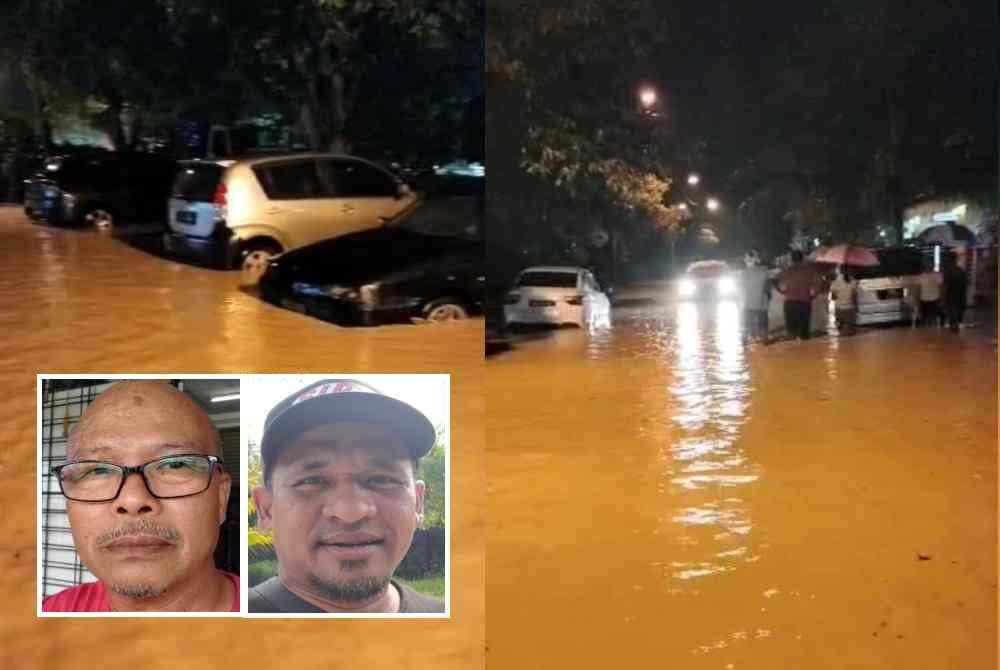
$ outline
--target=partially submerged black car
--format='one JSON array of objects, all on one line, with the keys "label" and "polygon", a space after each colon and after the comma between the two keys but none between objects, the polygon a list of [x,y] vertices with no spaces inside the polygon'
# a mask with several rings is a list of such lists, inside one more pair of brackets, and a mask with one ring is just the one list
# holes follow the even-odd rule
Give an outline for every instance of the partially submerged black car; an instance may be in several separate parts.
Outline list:
[{"label": "partially submerged black car", "polygon": [[481,233],[482,199],[475,197],[436,197],[430,199],[398,221],[376,229],[355,233],[312,245],[275,257],[259,281],[260,294],[268,302],[331,322],[365,325],[413,321],[444,321],[482,314],[485,282],[485,251]]},{"label": "partially submerged black car", "polygon": [[25,182],[24,209],[29,218],[65,225],[84,225],[110,230],[123,222],[144,222],[164,220],[170,187],[179,165],[173,159],[162,155],[134,152],[119,152],[92,149],[48,157],[39,172]]}]

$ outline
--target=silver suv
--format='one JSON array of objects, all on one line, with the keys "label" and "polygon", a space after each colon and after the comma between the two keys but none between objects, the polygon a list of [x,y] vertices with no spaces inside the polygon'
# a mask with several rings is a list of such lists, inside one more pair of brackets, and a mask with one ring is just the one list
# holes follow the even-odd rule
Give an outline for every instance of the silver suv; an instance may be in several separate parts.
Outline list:
[{"label": "silver suv", "polygon": [[295,154],[238,160],[184,161],[174,183],[168,207],[168,232],[164,238],[168,251],[195,255],[226,267],[243,269],[244,283],[255,283],[272,256],[320,241],[379,226],[395,218],[416,204],[417,198],[401,180],[374,164],[352,156],[328,154]]}]

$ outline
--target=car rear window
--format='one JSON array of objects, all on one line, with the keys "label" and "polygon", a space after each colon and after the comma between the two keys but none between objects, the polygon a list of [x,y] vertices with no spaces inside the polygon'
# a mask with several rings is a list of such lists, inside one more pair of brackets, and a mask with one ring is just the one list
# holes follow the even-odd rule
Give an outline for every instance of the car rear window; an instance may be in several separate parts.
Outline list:
[{"label": "car rear window", "polygon": [[214,195],[225,168],[219,165],[211,163],[187,165],[181,167],[173,184],[172,197],[192,201],[210,202],[214,200]]},{"label": "car rear window", "polygon": [[850,271],[852,275],[860,279],[869,279],[920,274],[924,271],[927,265],[923,254],[918,249],[895,248],[897,249],[882,249],[876,250],[880,265],[871,267],[851,268]]},{"label": "car rear window", "polygon": [[518,280],[519,286],[528,287],[545,287],[576,288],[577,284],[577,273],[563,272],[537,271],[523,273]]}]

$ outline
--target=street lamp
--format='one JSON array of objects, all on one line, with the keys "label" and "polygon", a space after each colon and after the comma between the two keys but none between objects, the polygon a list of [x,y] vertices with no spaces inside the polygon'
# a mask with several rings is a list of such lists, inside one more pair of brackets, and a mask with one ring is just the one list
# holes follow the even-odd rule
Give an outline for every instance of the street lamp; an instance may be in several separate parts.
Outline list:
[{"label": "street lamp", "polygon": [[652,87],[646,86],[641,88],[638,95],[641,106],[647,110],[653,107],[657,101],[657,95],[655,90]]},{"label": "street lamp", "polygon": [[688,185],[693,186],[697,186],[700,181],[699,175],[693,173],[688,176],[687,181]]},{"label": "street lamp", "polygon": [[687,203],[680,203],[678,206],[679,209],[683,211],[687,211],[688,207]]},{"label": "street lamp", "polygon": [[708,210],[713,212],[718,210],[720,206],[719,202],[716,198],[712,197],[707,199],[706,204]]}]

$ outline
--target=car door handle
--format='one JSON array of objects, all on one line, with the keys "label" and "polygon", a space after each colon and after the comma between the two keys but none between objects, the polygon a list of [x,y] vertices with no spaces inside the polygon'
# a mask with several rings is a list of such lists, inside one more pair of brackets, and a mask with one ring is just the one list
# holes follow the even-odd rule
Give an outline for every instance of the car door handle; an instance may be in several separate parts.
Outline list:
[{"label": "car door handle", "polygon": [[281,213],[284,211],[283,208],[276,207],[272,207],[266,210],[267,214],[272,215],[276,215]]},{"label": "car door handle", "polygon": [[350,213],[354,212],[356,208],[353,206],[349,205],[345,205],[343,206],[342,207],[342,212],[345,213]]}]

